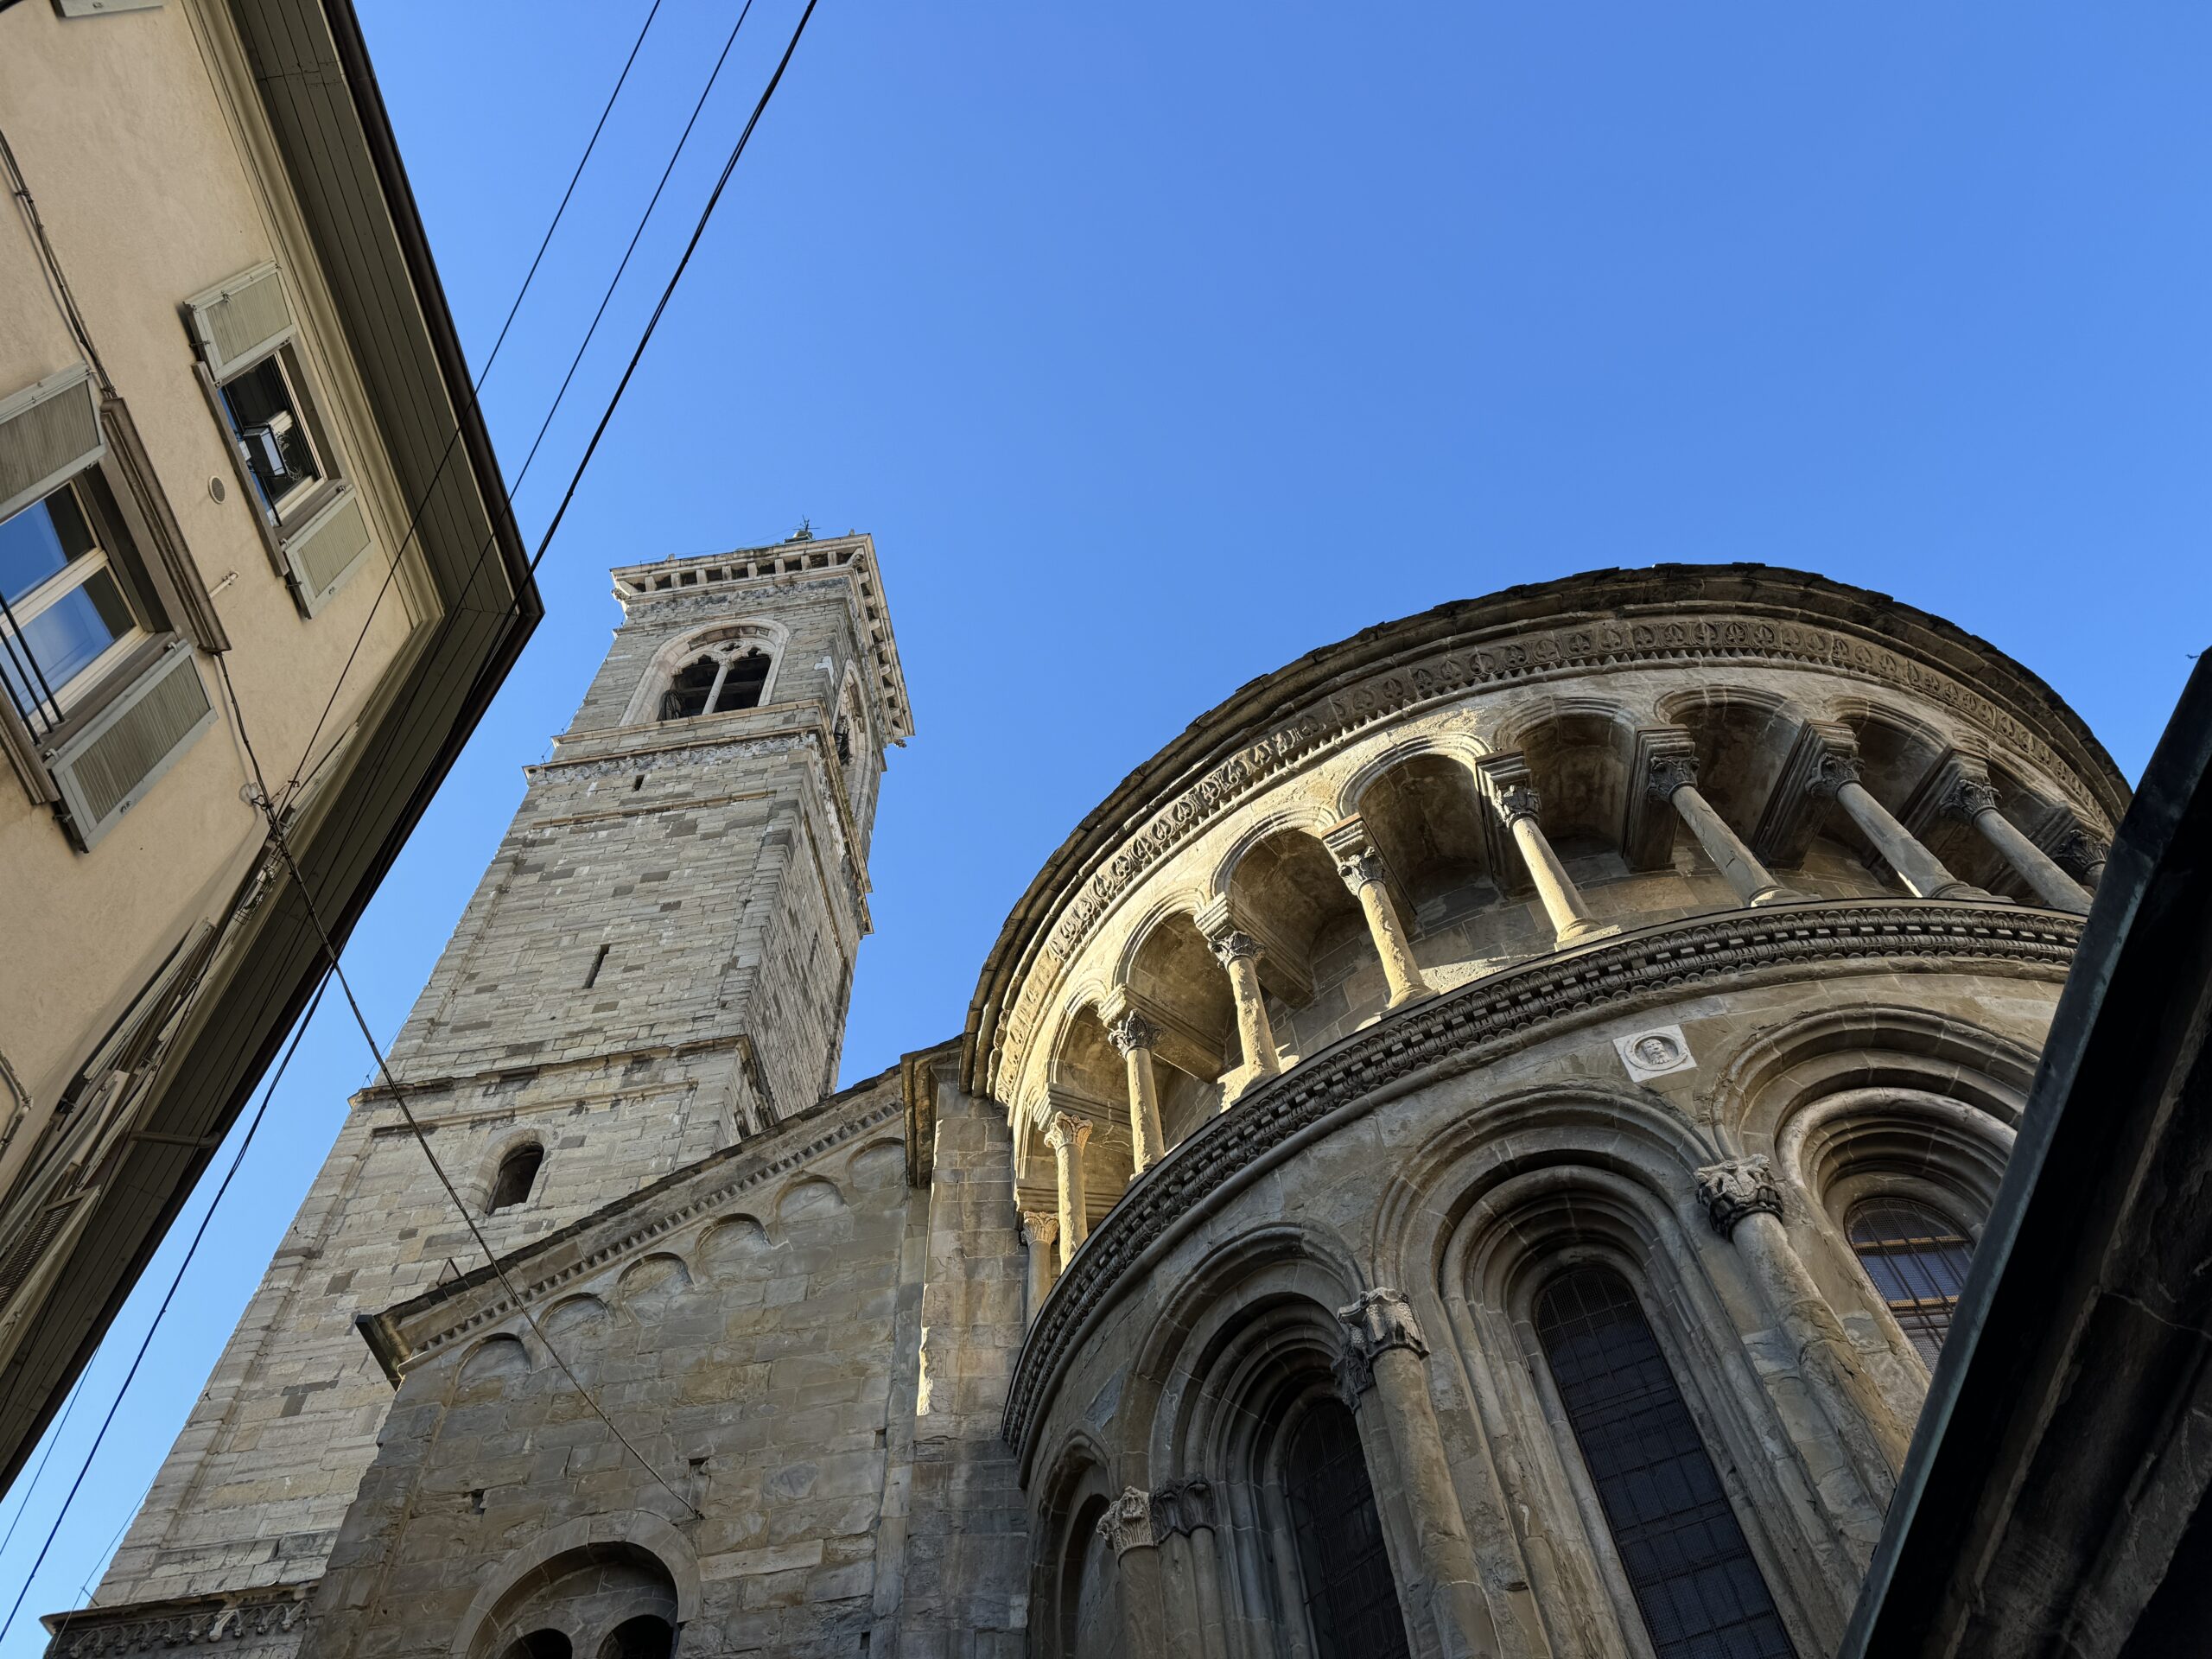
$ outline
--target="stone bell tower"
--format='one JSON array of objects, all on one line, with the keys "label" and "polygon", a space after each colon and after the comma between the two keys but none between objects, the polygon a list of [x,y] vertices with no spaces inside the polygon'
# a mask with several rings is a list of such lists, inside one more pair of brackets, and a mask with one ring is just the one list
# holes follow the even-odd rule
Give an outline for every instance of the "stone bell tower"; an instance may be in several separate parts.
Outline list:
[{"label": "stone bell tower", "polygon": [[[855,952],[868,924],[867,851],[885,750],[912,732],[905,686],[868,537],[853,536],[617,569],[613,586],[625,613],[609,652],[550,761],[529,768],[525,798],[389,1057],[416,1116],[494,1249],[505,1254],[815,1102],[835,1085]],[[99,1592],[106,1609],[253,1592],[272,1654],[298,1640],[281,1587],[302,1599],[324,1570],[339,1526],[374,1452],[393,1389],[353,1325],[356,1313],[376,1312],[481,1264],[474,1242],[384,1085],[365,1089]]]}]

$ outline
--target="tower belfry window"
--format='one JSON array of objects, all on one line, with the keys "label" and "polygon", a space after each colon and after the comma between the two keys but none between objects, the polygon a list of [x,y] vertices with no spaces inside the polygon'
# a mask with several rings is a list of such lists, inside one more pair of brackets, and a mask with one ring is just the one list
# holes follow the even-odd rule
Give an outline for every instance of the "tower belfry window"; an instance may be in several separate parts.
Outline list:
[{"label": "tower belfry window", "polygon": [[665,721],[754,708],[760,704],[772,662],[767,653],[756,646],[734,653],[708,652],[677,672],[663,697],[658,719]]},{"label": "tower belfry window", "polygon": [[543,1148],[534,1143],[523,1146],[508,1154],[500,1164],[486,1211],[493,1214],[524,1203],[530,1197],[544,1157]]}]

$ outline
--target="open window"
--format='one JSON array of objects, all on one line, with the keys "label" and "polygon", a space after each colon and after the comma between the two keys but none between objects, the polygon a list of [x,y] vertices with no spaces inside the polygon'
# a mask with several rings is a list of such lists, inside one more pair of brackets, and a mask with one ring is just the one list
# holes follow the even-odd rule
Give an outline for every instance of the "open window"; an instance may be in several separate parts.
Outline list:
[{"label": "open window", "polygon": [[757,645],[711,649],[675,672],[661,701],[658,719],[667,721],[749,709],[760,706],[773,659]]},{"label": "open window", "polygon": [[530,1198],[544,1158],[543,1148],[534,1142],[515,1148],[502,1160],[493,1185],[486,1212],[494,1214],[524,1204]]},{"label": "open window", "polygon": [[212,410],[223,427],[238,479],[276,569],[289,582],[302,610],[310,616],[321,610],[364,560],[372,542],[360,493],[347,478],[317,403],[299,343],[297,324],[277,267],[264,263],[188,301],[183,308],[200,360],[200,374]]},{"label": "open window", "polygon": [[159,779],[216,715],[191,645],[227,645],[179,539],[159,532],[168,518],[144,471],[131,463],[137,443],[119,401],[101,398],[88,370],[79,365],[0,400],[0,743],[35,798],[56,804],[79,846],[89,850]]}]

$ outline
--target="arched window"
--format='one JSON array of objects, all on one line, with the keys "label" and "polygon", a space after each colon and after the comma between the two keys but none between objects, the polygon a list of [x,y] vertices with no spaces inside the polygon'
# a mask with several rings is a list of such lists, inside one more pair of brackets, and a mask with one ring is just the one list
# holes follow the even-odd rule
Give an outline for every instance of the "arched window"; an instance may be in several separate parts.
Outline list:
[{"label": "arched window", "polygon": [[662,699],[658,719],[665,721],[753,708],[760,703],[773,659],[757,645],[737,652],[709,652],[675,673]]},{"label": "arched window", "polygon": [[493,1188],[487,1212],[492,1214],[524,1203],[530,1196],[544,1156],[543,1149],[533,1142],[510,1152],[501,1162]]},{"label": "arched window", "polygon": [[510,1645],[500,1659],[572,1659],[572,1643],[568,1637],[555,1630],[541,1629],[521,1636]]},{"label": "arched window", "polygon": [[1633,1291],[1621,1275],[1601,1268],[1571,1270],[1546,1287],[1535,1306],[1537,1333],[1658,1659],[1795,1659],[1793,1649],[1707,1450]]},{"label": "arched window", "polygon": [[1283,1496],[1294,1538],[1315,1659],[1386,1659],[1407,1654],[1405,1624],[1357,1428],[1350,1411],[1332,1396],[1315,1400],[1296,1426],[1283,1452]]},{"label": "arched window", "polygon": [[1971,1264],[1972,1244],[1958,1228],[1934,1208],[1913,1199],[1885,1196],[1865,1201],[1852,1211],[1848,1223],[1849,1241],[1866,1274],[1930,1370],[1936,1366]]},{"label": "arched window", "polygon": [[651,1613],[632,1618],[618,1625],[602,1642],[598,1651],[598,1659],[669,1659],[673,1650],[675,1632],[671,1625],[664,1619]]}]

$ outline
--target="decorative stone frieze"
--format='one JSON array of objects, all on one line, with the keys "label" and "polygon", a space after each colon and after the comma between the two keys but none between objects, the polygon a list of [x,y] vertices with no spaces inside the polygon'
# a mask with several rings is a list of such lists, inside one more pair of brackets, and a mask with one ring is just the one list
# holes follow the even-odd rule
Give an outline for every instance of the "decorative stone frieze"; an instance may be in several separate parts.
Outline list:
[{"label": "decorative stone frieze", "polygon": [[1973,970],[1993,963],[2054,980],[2063,978],[2079,938],[2079,919],[2054,912],[1923,900],[1859,900],[1789,905],[1657,925],[1571,955],[1545,957],[1396,1010],[1250,1092],[1233,1111],[1212,1117],[1177,1144],[1154,1173],[1103,1218],[1080,1260],[1064,1275],[1027,1332],[1001,1421],[1007,1440],[1025,1452],[1048,1394],[1084,1332],[1122,1294],[1147,1253],[1202,1221],[1216,1192],[1279,1160],[1293,1139],[1325,1118],[1363,1111],[1382,1090],[1416,1075],[1436,1080],[1464,1072],[1541,1030],[1600,1019],[1618,1005],[1698,985],[1716,987],[1817,965],[1880,964],[1892,970]]},{"label": "decorative stone frieze", "polygon": [[141,1605],[122,1618],[103,1618],[98,1610],[73,1615],[53,1635],[48,1651],[52,1659],[105,1659],[106,1656],[132,1655],[181,1648],[223,1645],[291,1632],[300,1623],[307,1611],[306,1586],[289,1586],[230,1596],[196,1598],[185,1601]]},{"label": "decorative stone frieze", "polygon": [[1769,1160],[1762,1154],[1700,1167],[1695,1173],[1697,1193],[1715,1232],[1724,1238],[1732,1238],[1738,1225],[1750,1215],[1764,1212],[1778,1217],[1784,1214],[1780,1185]]},{"label": "decorative stone frieze", "polygon": [[1154,1497],[1141,1488],[1127,1487],[1097,1522],[1098,1535],[1109,1544],[1118,1559],[1135,1548],[1156,1548],[1159,1539],[1154,1519]]}]

